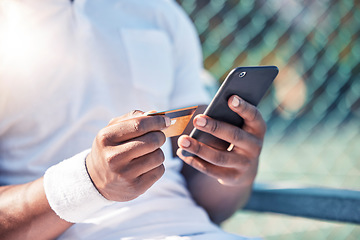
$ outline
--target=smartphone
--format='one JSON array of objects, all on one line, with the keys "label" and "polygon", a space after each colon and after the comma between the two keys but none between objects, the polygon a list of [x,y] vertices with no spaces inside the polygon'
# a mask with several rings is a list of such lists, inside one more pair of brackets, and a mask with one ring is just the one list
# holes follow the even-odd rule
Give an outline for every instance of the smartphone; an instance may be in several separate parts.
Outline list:
[{"label": "smartphone", "polygon": [[[231,110],[228,106],[228,99],[233,95],[237,95],[253,105],[257,106],[277,75],[279,71],[276,66],[255,66],[251,67],[239,67],[232,70],[227,76],[221,85],[211,102],[206,109],[204,113],[206,115],[217,120],[223,121],[242,128],[243,123],[243,119],[236,113]],[[189,136],[214,148],[221,150],[227,149],[231,144],[212,135],[194,128]],[[192,156],[194,155],[184,150],[183,149],[183,156]]]}]

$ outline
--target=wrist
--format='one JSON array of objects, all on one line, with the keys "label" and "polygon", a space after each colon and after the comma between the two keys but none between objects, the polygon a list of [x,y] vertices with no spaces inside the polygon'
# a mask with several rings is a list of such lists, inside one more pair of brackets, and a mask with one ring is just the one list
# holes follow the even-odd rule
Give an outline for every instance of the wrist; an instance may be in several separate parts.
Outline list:
[{"label": "wrist", "polygon": [[100,194],[104,197],[104,198],[109,200],[109,198],[100,190],[102,186],[98,184],[101,182],[100,172],[102,171],[93,167],[95,164],[93,163],[93,159],[91,155],[92,154],[91,152],[86,156],[85,161],[85,169],[88,175],[88,176],[94,187],[98,192]]},{"label": "wrist", "polygon": [[81,222],[95,212],[108,205],[112,204],[113,202],[106,199],[100,194],[94,185],[87,171],[85,159],[89,153],[89,149],[80,153],[53,166],[47,170],[44,176],[44,185],[45,193],[51,208],[61,218],[71,223]]}]

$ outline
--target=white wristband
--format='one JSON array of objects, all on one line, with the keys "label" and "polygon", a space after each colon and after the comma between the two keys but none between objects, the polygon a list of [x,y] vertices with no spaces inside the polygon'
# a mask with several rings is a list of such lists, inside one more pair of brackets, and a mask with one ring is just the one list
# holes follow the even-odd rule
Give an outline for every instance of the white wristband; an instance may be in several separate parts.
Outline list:
[{"label": "white wristband", "polygon": [[69,222],[76,223],[81,222],[92,214],[104,207],[115,202],[109,201],[100,194],[93,184],[87,172],[85,164],[85,160],[90,150],[82,152],[51,167],[47,170],[44,176],[44,187],[46,196],[51,207],[59,217]]}]

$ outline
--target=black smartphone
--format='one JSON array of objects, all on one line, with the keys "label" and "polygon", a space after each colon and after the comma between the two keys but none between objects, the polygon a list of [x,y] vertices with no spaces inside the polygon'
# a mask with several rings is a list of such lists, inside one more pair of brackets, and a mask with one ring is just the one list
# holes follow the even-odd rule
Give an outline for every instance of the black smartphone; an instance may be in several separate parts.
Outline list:
[{"label": "black smartphone", "polygon": [[[233,95],[237,95],[253,105],[257,106],[277,75],[279,71],[276,66],[255,66],[251,67],[239,67],[232,70],[223,82],[211,102],[206,109],[204,113],[206,115],[217,120],[223,121],[242,128],[243,123],[243,119],[236,113],[231,110],[228,106],[228,99]],[[212,147],[222,150],[227,149],[231,144],[212,135],[194,128],[189,136]],[[183,156],[192,156],[194,155],[184,150],[183,149]]]}]

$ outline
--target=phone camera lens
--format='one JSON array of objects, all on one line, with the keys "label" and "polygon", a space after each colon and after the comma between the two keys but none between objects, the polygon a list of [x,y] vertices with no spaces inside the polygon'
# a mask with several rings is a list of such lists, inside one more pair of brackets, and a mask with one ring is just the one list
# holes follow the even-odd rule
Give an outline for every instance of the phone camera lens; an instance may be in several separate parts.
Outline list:
[{"label": "phone camera lens", "polygon": [[239,74],[239,78],[240,76],[241,78],[245,76],[246,74],[246,72],[242,72]]}]

